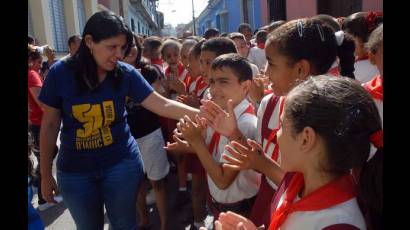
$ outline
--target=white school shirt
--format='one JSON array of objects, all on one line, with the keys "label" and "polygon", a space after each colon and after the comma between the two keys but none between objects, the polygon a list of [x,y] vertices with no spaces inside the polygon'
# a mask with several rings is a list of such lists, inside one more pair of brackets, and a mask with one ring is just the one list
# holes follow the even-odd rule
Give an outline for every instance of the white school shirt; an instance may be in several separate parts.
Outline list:
[{"label": "white school shirt", "polygon": [[[333,225],[344,225],[342,224],[352,225],[362,230],[366,229],[365,219],[358,205],[356,197],[349,200],[329,208],[316,211],[296,211],[290,214],[278,230],[294,230],[298,229],[309,230],[321,230]],[[280,205],[285,195],[283,195],[279,203]],[[298,199],[295,199],[295,203]]]},{"label": "white school shirt", "polygon": [[[256,195],[259,189],[261,178],[260,174],[253,170],[241,170],[233,181],[229,186],[229,187],[223,190],[218,188],[209,175],[207,175],[208,186],[210,193],[215,200],[220,203],[235,203],[252,197]],[[251,103],[246,99],[245,99],[233,109],[237,120],[238,127],[242,134],[247,138],[254,139],[257,121],[256,116],[248,113],[244,113]],[[213,152],[211,153],[214,160],[219,163],[226,163],[227,161],[222,158],[223,154],[231,155],[225,150],[225,146],[229,143],[229,139],[221,135],[219,142]],[[206,144],[209,145],[214,132],[213,128],[208,127],[206,134]]]},{"label": "white school shirt", "polygon": [[265,51],[264,49],[260,49],[259,47],[255,46],[250,49],[248,56],[249,61],[254,64],[260,69],[264,69],[265,66],[267,61]]},{"label": "white school shirt", "polygon": [[376,66],[370,63],[369,59],[363,59],[365,60],[360,60],[355,62],[354,65],[354,69],[355,67],[354,73],[356,80],[357,80],[362,83],[365,83],[371,80],[374,76],[379,75],[379,72]]},{"label": "white school shirt", "polygon": [[[267,95],[262,99],[262,100],[257,113],[257,122],[256,141],[262,145],[264,151],[267,145],[269,141],[265,138],[262,143],[262,134],[261,136],[262,124],[263,116],[266,110],[267,105],[269,101],[275,95],[272,93]],[[270,129],[274,129],[279,127],[280,115],[280,106],[284,103],[285,97],[280,97],[280,98],[274,109],[274,110],[269,120],[268,124],[268,128]],[[270,158],[272,158],[272,154],[276,144],[274,143],[270,143],[270,145],[267,150],[269,150],[265,154]],[[272,181],[267,177],[266,177],[268,184],[275,190],[277,190],[278,186]],[[280,153],[277,161],[279,164],[280,160]]]},{"label": "white school shirt", "polygon": [[252,77],[253,79],[256,75],[260,73],[258,68],[255,64],[251,63],[250,64],[252,71]]}]

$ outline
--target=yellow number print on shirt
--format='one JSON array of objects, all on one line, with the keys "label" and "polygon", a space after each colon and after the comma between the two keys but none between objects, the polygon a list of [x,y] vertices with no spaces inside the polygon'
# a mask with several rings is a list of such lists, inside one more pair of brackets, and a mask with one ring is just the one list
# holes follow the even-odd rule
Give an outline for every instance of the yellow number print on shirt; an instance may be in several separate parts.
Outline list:
[{"label": "yellow number print on shirt", "polygon": [[113,143],[112,135],[109,126],[115,119],[115,113],[114,108],[113,101],[105,101],[101,104],[84,104],[76,105],[72,106],[73,115],[79,122],[83,123],[83,127],[76,130],[76,149],[79,150],[94,149],[109,145]]}]

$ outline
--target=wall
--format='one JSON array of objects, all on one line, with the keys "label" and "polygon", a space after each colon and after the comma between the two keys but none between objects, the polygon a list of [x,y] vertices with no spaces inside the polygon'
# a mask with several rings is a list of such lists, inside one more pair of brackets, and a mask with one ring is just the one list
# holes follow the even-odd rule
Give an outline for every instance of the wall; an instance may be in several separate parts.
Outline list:
[{"label": "wall", "polygon": [[363,0],[362,5],[362,11],[383,11],[383,0]]},{"label": "wall", "polygon": [[286,12],[287,20],[297,19],[298,18],[305,17],[309,17],[313,16],[317,14],[317,1],[315,0],[287,0],[286,3]]}]

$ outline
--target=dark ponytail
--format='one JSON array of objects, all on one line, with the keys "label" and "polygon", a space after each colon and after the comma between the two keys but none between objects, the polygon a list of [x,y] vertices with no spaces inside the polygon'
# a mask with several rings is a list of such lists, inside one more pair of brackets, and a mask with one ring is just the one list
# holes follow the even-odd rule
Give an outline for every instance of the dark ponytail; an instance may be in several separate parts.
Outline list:
[{"label": "dark ponytail", "polygon": [[383,229],[383,219],[382,215],[383,205],[383,148],[379,148],[371,159],[362,165],[359,181],[359,203],[364,214],[366,218],[367,224],[369,229],[374,230],[379,229]]},{"label": "dark ponytail", "polygon": [[352,37],[345,33],[344,38],[342,43],[337,49],[337,55],[339,59],[339,67],[340,75],[354,79],[355,79],[354,72],[355,55],[354,54],[355,49],[355,45],[354,41]]}]

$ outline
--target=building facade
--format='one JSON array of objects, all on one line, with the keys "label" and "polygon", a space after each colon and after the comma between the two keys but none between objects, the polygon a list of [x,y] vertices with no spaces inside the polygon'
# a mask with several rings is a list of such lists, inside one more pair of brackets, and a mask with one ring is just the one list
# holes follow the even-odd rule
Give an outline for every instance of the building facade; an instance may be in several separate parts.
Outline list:
[{"label": "building facade", "polygon": [[28,34],[34,36],[40,45],[48,44],[55,48],[58,54],[63,54],[68,52],[68,37],[75,34],[81,35],[87,20],[95,13],[99,11],[106,10],[113,12],[123,18],[131,30],[138,34],[148,35],[159,34],[160,30],[163,25],[163,15],[156,11],[158,0],[28,0]]},{"label": "building facade", "polygon": [[197,34],[202,35],[209,28],[218,28],[221,33],[226,32],[228,33],[236,31],[239,24],[245,22],[250,24],[253,30],[268,24],[273,21],[282,20],[290,20],[303,17],[310,17],[319,14],[328,14],[335,17],[346,16],[359,11],[383,11],[383,0],[210,0],[206,8],[201,13],[196,20],[197,24]]}]

